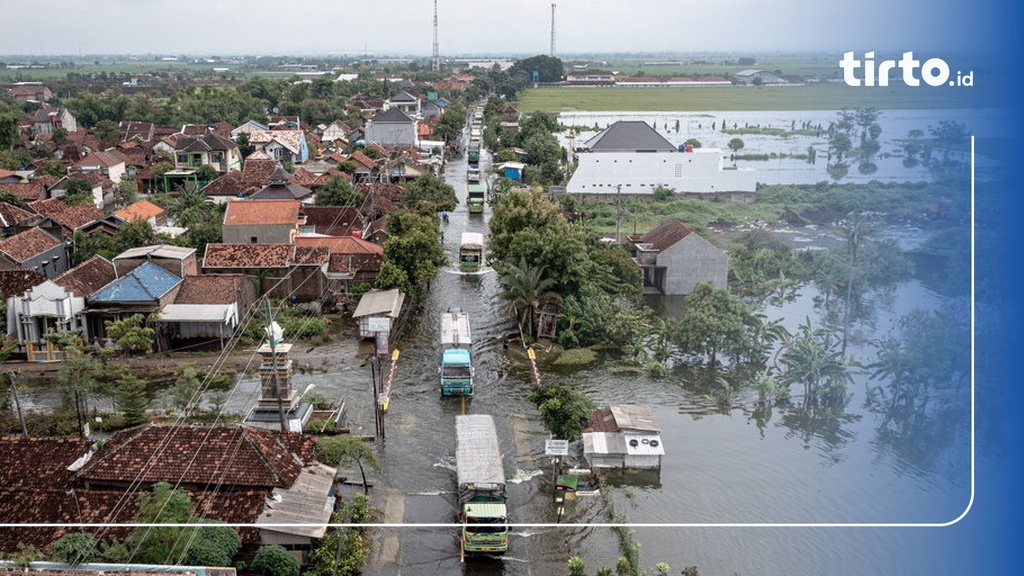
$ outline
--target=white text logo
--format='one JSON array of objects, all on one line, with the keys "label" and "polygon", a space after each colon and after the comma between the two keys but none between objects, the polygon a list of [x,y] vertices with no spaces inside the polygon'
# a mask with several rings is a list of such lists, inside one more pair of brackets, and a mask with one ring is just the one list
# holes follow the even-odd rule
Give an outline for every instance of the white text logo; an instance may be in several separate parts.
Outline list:
[{"label": "white text logo", "polygon": [[915,87],[920,86],[922,79],[926,85],[935,87],[943,85],[973,87],[973,70],[963,74],[958,69],[955,80],[951,79],[950,66],[942,58],[931,58],[922,62],[914,58],[913,52],[905,52],[900,60],[883,60],[876,64],[874,51],[865,53],[863,60],[854,59],[854,51],[844,53],[844,57],[839,63],[842,69],[845,83],[850,86],[857,87],[889,86],[889,75],[897,66],[902,72],[902,82],[908,86]]}]

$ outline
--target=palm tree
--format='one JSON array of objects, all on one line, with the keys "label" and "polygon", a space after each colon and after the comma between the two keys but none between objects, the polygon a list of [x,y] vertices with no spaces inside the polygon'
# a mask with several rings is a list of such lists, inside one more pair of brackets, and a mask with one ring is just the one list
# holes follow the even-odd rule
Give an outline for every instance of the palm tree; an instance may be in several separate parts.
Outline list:
[{"label": "palm tree", "polygon": [[179,226],[188,227],[209,220],[213,206],[208,196],[204,195],[196,183],[188,182],[173,200],[168,212],[175,219],[175,223]]},{"label": "palm tree", "polygon": [[528,327],[526,333],[532,338],[534,334],[534,316],[538,309],[546,303],[561,302],[561,296],[549,290],[555,283],[554,279],[544,277],[547,267],[543,266],[537,267],[529,265],[523,256],[517,264],[507,265],[502,268],[498,278],[499,284],[504,288],[500,297],[508,302],[507,306],[519,314],[520,329],[524,324]]}]

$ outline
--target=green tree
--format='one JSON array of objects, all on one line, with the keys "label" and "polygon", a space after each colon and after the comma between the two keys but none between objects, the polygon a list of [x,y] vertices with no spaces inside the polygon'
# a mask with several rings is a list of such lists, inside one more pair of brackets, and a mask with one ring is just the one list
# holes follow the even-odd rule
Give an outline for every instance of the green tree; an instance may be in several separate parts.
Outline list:
[{"label": "green tree", "polygon": [[[310,555],[308,573],[314,576],[356,576],[361,574],[370,549],[362,527],[354,526],[332,530],[328,530],[317,549]],[[338,524],[345,523],[358,524],[368,522],[373,512],[373,508],[369,506],[367,496],[357,493],[332,519],[332,523]]]},{"label": "green tree", "polygon": [[64,563],[75,566],[96,560],[98,542],[93,534],[86,532],[72,532],[61,537],[52,544],[50,556],[51,561]]},{"label": "green tree", "polygon": [[370,445],[360,438],[349,435],[338,435],[318,439],[314,447],[314,452],[318,461],[333,467],[356,465],[360,472],[364,489],[364,493],[368,494],[369,488],[366,477],[365,467],[368,466],[375,471],[380,469],[376,454]]},{"label": "green tree", "polygon": [[536,312],[545,304],[561,301],[560,295],[550,290],[554,283],[553,279],[545,277],[546,267],[542,266],[538,267],[529,265],[524,257],[516,264],[502,266],[499,272],[498,282],[502,286],[503,290],[500,297],[507,302],[509,308],[518,312],[520,330],[525,326],[524,332],[532,338],[535,333],[534,318]]},{"label": "green tree", "polygon": [[67,174],[67,167],[59,161],[52,160],[42,163],[36,170],[36,175],[48,175],[57,177],[61,177]]},{"label": "green tree", "polygon": [[136,202],[138,195],[138,181],[133,178],[123,178],[117,185],[114,192],[114,199],[115,206],[124,207]]},{"label": "green tree", "polygon": [[684,142],[684,146],[691,146],[695,149],[702,147],[702,143],[698,139],[694,138],[689,138]]},{"label": "green tree", "polygon": [[299,560],[281,546],[277,545],[266,545],[260,547],[256,553],[250,566],[250,570],[260,576],[299,576],[300,572]]},{"label": "green tree", "polygon": [[144,423],[148,420],[146,413],[149,407],[149,399],[146,387],[146,381],[129,374],[125,374],[114,384],[113,395],[117,409],[121,412],[125,425],[132,425]]},{"label": "green tree", "polygon": [[[135,520],[140,526],[136,527],[125,541],[126,547],[133,552],[133,562],[159,564],[185,564],[211,566],[230,566],[233,558],[241,547],[241,538],[235,529],[222,523],[202,521],[192,509],[192,503],[185,490],[175,489],[167,482],[161,482],[154,485],[152,491],[139,494],[139,511]],[[164,524],[195,524],[195,526],[161,526]]]},{"label": "green tree", "polygon": [[711,282],[698,283],[684,299],[685,307],[680,324],[686,328],[673,338],[683,351],[708,357],[709,365],[715,366],[719,352],[736,358],[740,357],[749,347],[747,339],[747,327],[752,313],[744,302],[724,289],[715,289]]},{"label": "green tree", "polygon": [[591,399],[583,391],[558,384],[545,384],[533,389],[529,395],[530,401],[537,405],[545,426],[555,438],[573,440],[580,438],[586,425],[592,417],[595,407]]},{"label": "green tree", "polygon": [[737,153],[739,150],[743,149],[745,145],[744,141],[740,138],[736,137],[729,140],[727,147],[732,150],[733,154]]},{"label": "green tree", "polygon": [[537,81],[546,83],[553,82],[560,82],[564,74],[564,68],[561,59],[546,55],[538,55],[518,61],[508,70],[510,76],[516,77],[520,78],[523,82],[533,82],[533,72],[538,73]]},{"label": "green tree", "polygon": [[67,180],[65,187],[65,196],[64,201],[69,206],[73,206],[85,203],[91,203],[93,200],[93,186],[88,180],[80,178],[72,177]]},{"label": "green tree", "polygon": [[315,200],[316,205],[321,206],[358,206],[362,204],[363,200],[363,196],[351,183],[348,177],[340,175],[333,175],[328,180],[320,191],[317,192]]},{"label": "green tree", "polygon": [[181,369],[181,373],[172,386],[167,391],[170,400],[174,408],[178,410],[184,417],[190,417],[197,408],[201,400],[200,392],[203,382],[196,364],[185,364]]},{"label": "green tree", "polygon": [[123,353],[126,358],[132,353],[137,352],[149,353],[153,348],[156,331],[151,327],[147,326],[145,317],[141,314],[135,314],[122,320],[105,322],[107,336],[114,340],[115,349]]},{"label": "green tree", "polygon": [[412,285],[407,272],[396,263],[385,261],[382,265],[375,281],[375,286],[379,289],[385,290],[390,289],[397,289],[404,293],[408,293],[412,290]]},{"label": "green tree", "polygon": [[453,187],[440,178],[430,173],[426,173],[405,186],[406,192],[401,201],[404,207],[425,214],[437,214],[438,212],[455,210],[458,201]]}]

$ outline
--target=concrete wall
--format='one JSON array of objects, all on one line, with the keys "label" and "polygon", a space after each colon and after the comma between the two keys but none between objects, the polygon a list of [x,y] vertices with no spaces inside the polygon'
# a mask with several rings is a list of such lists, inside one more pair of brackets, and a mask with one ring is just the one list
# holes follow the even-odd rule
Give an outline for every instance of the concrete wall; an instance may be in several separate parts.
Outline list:
[{"label": "concrete wall", "polygon": [[375,123],[371,122],[367,128],[365,140],[369,143],[376,143],[389,146],[396,145],[415,146],[416,142],[416,134],[415,123]]},{"label": "concrete wall", "polygon": [[604,195],[612,200],[617,194],[637,196],[651,196],[659,184],[673,189],[680,194],[701,194],[754,193],[756,189],[756,171],[749,169],[738,169],[723,164],[723,152],[714,148],[686,153],[674,152],[646,153],[626,152],[598,152],[580,153],[577,157],[578,166],[566,187],[566,192],[575,195]]},{"label": "concrete wall", "polygon": [[678,295],[687,294],[692,291],[696,284],[703,282],[710,282],[718,289],[727,288],[728,257],[725,253],[695,233],[691,233],[665,251],[658,254],[657,265],[666,267],[665,295]]},{"label": "concrete wall", "polygon": [[222,225],[223,244],[252,244],[251,239],[255,237],[258,244],[290,244],[292,240],[292,234],[296,228],[295,224],[281,224],[277,225]]}]

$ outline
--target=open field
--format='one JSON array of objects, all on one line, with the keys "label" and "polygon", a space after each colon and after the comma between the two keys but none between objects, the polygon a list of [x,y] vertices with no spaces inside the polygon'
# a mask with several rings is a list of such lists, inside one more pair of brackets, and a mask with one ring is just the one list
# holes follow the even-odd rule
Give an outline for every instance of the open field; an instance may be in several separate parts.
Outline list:
[{"label": "open field", "polygon": [[753,65],[737,63],[742,56],[755,57],[751,54],[706,54],[671,57],[627,57],[607,59],[601,64],[602,68],[629,75],[679,76],[732,75],[745,69],[755,69],[773,71],[778,70],[783,73],[817,79],[841,79],[841,70],[838,66],[839,56],[835,54],[795,55],[757,55]]},{"label": "open field", "polygon": [[799,86],[766,86],[758,87],[736,86],[637,88],[603,87],[560,87],[528,89],[522,93],[516,105],[521,112],[604,111],[685,111],[832,110],[845,108],[872,107],[883,109],[934,109],[984,107],[995,100],[988,93],[972,88],[890,87],[854,88],[841,84],[831,83]]}]

